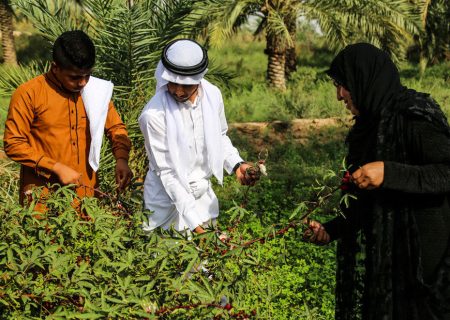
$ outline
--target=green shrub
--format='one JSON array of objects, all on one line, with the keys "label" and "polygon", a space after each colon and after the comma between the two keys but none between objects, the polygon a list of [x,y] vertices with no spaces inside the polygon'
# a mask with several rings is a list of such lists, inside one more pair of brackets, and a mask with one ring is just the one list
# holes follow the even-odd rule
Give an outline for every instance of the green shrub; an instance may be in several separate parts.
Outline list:
[{"label": "green shrub", "polygon": [[[229,200],[222,204],[221,229],[227,231],[234,249],[219,241],[215,232],[192,238],[169,232],[144,233],[141,228],[145,213],[133,208],[134,214],[130,216],[119,210],[113,197],[100,201],[86,198],[81,201],[82,215],[72,207],[74,193],[70,187],[60,188],[47,199],[48,212],[43,220],[33,212],[33,202],[29,208],[22,208],[13,201],[0,202],[0,271],[0,312],[4,318],[11,319],[19,317],[34,318],[103,318],[150,319],[162,316],[166,319],[240,318],[245,317],[279,319],[308,319],[331,318],[333,314],[334,247],[316,248],[301,242],[301,226],[273,238],[273,233],[289,221],[290,212],[286,203],[278,204],[282,196],[281,185],[274,174],[274,180],[262,180],[260,189],[251,190],[249,207],[265,210],[263,219],[252,209],[247,210]],[[225,194],[241,190],[245,187],[236,187],[228,176]],[[298,203],[314,194],[305,181],[303,197],[297,194]],[[202,261],[208,272],[194,271],[200,268]],[[294,188],[290,191],[293,196],[300,189]],[[317,168],[316,173],[325,172]]]}]

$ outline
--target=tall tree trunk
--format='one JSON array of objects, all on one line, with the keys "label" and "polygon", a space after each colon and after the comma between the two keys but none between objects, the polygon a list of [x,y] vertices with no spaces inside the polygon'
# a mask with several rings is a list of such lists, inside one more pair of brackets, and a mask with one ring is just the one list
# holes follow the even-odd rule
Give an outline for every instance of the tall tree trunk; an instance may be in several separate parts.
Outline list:
[{"label": "tall tree trunk", "polygon": [[285,68],[286,53],[285,49],[281,46],[280,41],[277,37],[267,32],[266,37],[266,47],[265,52],[268,56],[267,79],[270,86],[284,91],[286,89]]},{"label": "tall tree trunk", "polygon": [[293,42],[293,46],[286,49],[286,59],[285,70],[286,78],[290,78],[289,77],[291,73],[296,71],[297,69],[297,64],[296,45],[295,47],[296,39],[296,33],[297,27],[296,16],[295,14],[291,16],[289,16],[287,21],[285,21],[287,27],[289,31],[290,37],[292,38]]},{"label": "tall tree trunk", "polygon": [[15,47],[15,43],[13,33],[13,13],[8,0],[0,0],[0,23],[1,41],[2,45],[4,62],[7,64],[17,65],[17,60]]},{"label": "tall tree trunk", "polygon": [[427,18],[431,3],[431,0],[427,0],[424,5],[424,10],[421,15],[422,26],[424,31],[424,32],[423,36],[419,37],[419,41],[418,39],[420,53],[419,54],[419,71],[421,76],[423,75],[427,67],[429,60],[430,53],[429,52],[428,53],[430,44],[427,42],[429,42],[427,32]]}]

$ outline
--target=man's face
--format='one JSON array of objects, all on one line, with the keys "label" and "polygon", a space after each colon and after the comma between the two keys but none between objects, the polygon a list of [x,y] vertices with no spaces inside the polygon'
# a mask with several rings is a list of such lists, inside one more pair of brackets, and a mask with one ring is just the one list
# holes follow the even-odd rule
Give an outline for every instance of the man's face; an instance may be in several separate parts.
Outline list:
[{"label": "man's face", "polygon": [[337,100],[339,101],[343,100],[345,104],[347,109],[354,115],[357,116],[359,115],[359,111],[353,103],[350,93],[350,92],[341,85],[335,82],[334,83],[335,87],[336,85],[337,95]]},{"label": "man's face", "polygon": [[90,76],[92,72],[92,68],[83,69],[79,69],[75,67],[73,68],[63,68],[59,66],[54,62],[52,62],[51,70],[55,76],[60,82],[65,89],[73,93],[78,93],[82,90],[89,80]]},{"label": "man's face", "polygon": [[192,85],[184,85],[171,82],[167,84],[169,93],[176,101],[181,102],[185,102],[189,100],[193,103],[195,100],[197,93],[198,88],[198,84]]}]

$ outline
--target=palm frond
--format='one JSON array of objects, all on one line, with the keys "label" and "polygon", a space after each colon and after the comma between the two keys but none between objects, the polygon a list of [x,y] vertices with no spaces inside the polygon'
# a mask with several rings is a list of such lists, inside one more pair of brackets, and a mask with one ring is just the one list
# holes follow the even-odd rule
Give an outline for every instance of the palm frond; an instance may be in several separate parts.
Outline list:
[{"label": "palm frond", "polygon": [[330,1],[321,0],[317,1],[306,1],[302,3],[302,14],[309,19],[313,19],[317,21],[329,41],[330,47],[337,50],[352,42],[365,41],[375,44],[391,52],[394,59],[400,59],[404,57],[405,49],[413,34],[418,32],[420,25],[420,16],[421,8],[411,6],[408,0],[399,0],[393,1],[381,0],[353,1],[349,0],[339,1]]},{"label": "palm frond", "polygon": [[225,40],[232,36],[239,26],[247,22],[248,16],[254,14],[260,10],[262,1],[258,0],[204,0],[202,1],[196,1],[193,12],[190,16],[191,18],[197,20],[196,25],[198,29],[203,29],[206,34],[209,42],[213,46],[219,47],[224,44]]},{"label": "palm frond", "polygon": [[74,1],[56,0],[36,0],[32,1],[26,0],[15,0],[14,7],[18,8],[21,13],[27,17],[27,18],[39,32],[43,37],[52,42],[64,31],[78,29],[87,30],[89,23],[83,8]]},{"label": "palm frond", "polygon": [[49,63],[45,63],[34,61],[28,65],[10,66],[7,65],[1,66],[0,75],[0,97],[10,97],[13,92],[20,84],[24,83],[49,69]]},{"label": "palm frond", "polygon": [[[291,37],[286,21],[290,18],[291,12],[294,8],[290,6],[290,1],[283,2],[278,0],[277,6],[270,9],[268,11],[267,17],[266,32],[278,38],[279,44],[282,48],[293,47],[294,41]],[[282,4],[278,3],[281,2]]]}]

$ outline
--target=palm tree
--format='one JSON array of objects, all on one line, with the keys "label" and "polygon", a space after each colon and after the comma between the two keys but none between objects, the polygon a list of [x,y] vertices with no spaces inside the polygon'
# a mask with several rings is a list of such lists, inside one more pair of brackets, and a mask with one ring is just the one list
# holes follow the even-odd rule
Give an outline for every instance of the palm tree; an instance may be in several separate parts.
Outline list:
[{"label": "palm tree", "polygon": [[422,18],[423,32],[416,38],[420,51],[420,69],[422,74],[424,72],[426,67],[429,62],[434,63],[438,61],[446,60],[450,60],[450,26],[448,20],[450,13],[450,2],[443,0],[427,0],[426,3],[425,9],[422,14]]},{"label": "palm tree", "polygon": [[6,64],[15,65],[17,64],[17,59],[16,54],[14,37],[13,32],[14,31],[13,24],[13,11],[9,0],[0,0],[0,29],[2,40],[1,40],[3,52],[3,57]]},{"label": "palm tree", "polygon": [[[197,24],[207,29],[209,40],[212,45],[219,45],[251,17],[259,17],[259,23],[255,33],[266,32],[266,52],[268,56],[267,78],[270,86],[281,89],[285,89],[286,75],[294,69],[291,61],[295,61],[291,55],[294,51],[296,24],[297,18],[302,17],[310,21],[316,21],[327,38],[330,48],[337,50],[354,41],[367,41],[379,46],[392,53],[394,57],[401,58],[404,54],[407,42],[411,38],[411,34],[417,32],[420,26],[420,14],[423,10],[425,0],[417,0],[421,5],[413,4],[408,0],[251,0],[204,0],[196,2],[196,9],[195,14],[202,20]],[[286,55],[289,51],[289,62],[286,68]]]}]

